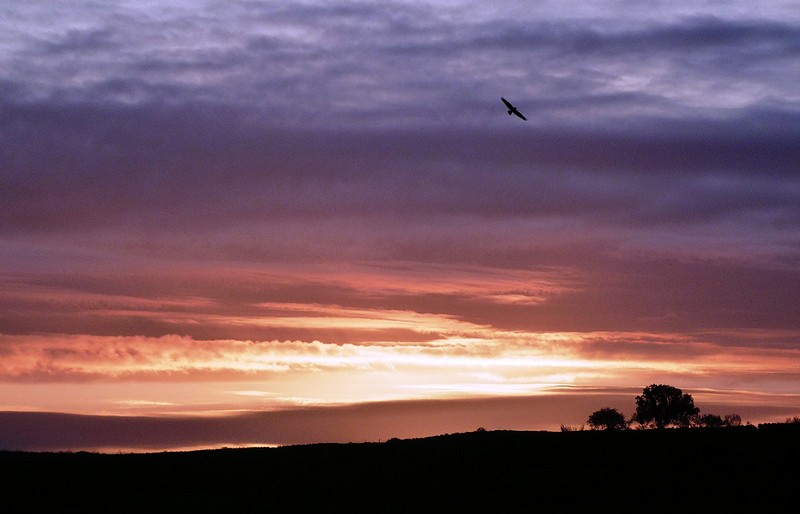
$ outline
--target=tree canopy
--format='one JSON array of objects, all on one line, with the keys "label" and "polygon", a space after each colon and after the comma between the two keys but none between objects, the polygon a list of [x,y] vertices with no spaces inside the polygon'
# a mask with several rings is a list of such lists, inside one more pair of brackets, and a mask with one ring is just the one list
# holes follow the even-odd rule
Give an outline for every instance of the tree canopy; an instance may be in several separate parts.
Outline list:
[{"label": "tree canopy", "polygon": [[597,430],[606,430],[623,429],[627,428],[626,420],[623,414],[616,409],[612,408],[603,408],[589,415],[588,423],[591,428]]},{"label": "tree canopy", "polygon": [[[652,384],[643,390],[642,394],[635,397],[637,407],[635,413],[630,420],[626,421],[623,414],[616,409],[607,407],[594,412],[588,417],[588,424],[591,429],[596,430],[628,429],[631,423],[637,422],[644,428],[653,428],[662,429],[670,426],[685,427],[722,428],[738,427],[742,425],[742,417],[734,413],[723,416],[708,413],[701,415],[699,408],[695,407],[692,396],[684,393],[676,387],[662,384]],[[800,417],[788,418],[785,423],[800,423]],[[569,427],[562,426],[562,431],[570,431]]]},{"label": "tree canopy", "polygon": [[678,426],[683,427],[688,426],[700,411],[694,404],[693,398],[688,394],[684,394],[679,388],[662,384],[653,384],[644,388],[642,395],[636,396],[636,411],[632,419],[644,426],[653,426],[660,429],[670,426]]}]

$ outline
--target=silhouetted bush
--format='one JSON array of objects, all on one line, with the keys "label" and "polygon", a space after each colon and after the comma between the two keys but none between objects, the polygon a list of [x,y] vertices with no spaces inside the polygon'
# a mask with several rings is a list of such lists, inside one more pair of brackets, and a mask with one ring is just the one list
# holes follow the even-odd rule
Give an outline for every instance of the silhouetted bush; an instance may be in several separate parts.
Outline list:
[{"label": "silhouetted bush", "polygon": [[742,425],[741,416],[735,413],[725,415],[723,422],[723,426],[728,427],[737,427]]},{"label": "silhouetted bush", "polygon": [[700,415],[697,422],[699,426],[703,427],[716,428],[724,426],[724,422],[722,417],[718,415],[714,414],[706,414],[704,415]]},{"label": "silhouetted bush", "polygon": [[612,408],[603,408],[591,414],[588,419],[588,425],[595,430],[619,430],[628,428],[624,415],[616,409]]}]

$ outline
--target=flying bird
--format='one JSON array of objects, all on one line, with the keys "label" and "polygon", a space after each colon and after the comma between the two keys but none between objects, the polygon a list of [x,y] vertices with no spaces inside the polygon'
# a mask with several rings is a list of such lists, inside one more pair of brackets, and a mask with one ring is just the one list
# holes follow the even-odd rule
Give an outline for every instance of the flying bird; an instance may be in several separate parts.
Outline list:
[{"label": "flying bird", "polygon": [[527,120],[527,118],[513,105],[507,100],[505,98],[501,97],[501,99],[505,105],[508,109],[508,114],[511,115],[513,114],[517,116],[523,120]]}]

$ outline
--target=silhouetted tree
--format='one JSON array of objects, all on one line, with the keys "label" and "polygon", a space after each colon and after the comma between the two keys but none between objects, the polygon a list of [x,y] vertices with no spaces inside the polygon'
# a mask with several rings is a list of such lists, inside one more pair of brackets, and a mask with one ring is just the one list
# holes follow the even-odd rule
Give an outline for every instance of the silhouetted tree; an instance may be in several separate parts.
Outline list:
[{"label": "silhouetted tree", "polygon": [[678,388],[672,386],[660,384],[653,384],[643,389],[642,395],[636,397],[636,411],[632,419],[644,426],[652,426],[661,429],[671,425],[684,427],[689,426],[694,417],[698,414],[699,410],[694,404],[691,395],[685,394]]},{"label": "silhouetted tree", "polygon": [[612,408],[603,408],[589,415],[588,421],[589,427],[595,430],[606,430],[623,429],[627,428],[626,420],[623,414],[616,409]]},{"label": "silhouetted tree", "polygon": [[725,415],[723,422],[723,426],[728,427],[736,427],[741,426],[742,423],[741,416],[735,413]]}]

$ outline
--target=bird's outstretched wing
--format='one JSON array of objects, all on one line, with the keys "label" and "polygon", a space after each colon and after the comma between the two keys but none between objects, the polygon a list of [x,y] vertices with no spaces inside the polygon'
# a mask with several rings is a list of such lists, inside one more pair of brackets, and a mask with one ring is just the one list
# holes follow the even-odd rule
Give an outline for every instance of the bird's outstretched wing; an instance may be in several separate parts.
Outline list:
[{"label": "bird's outstretched wing", "polygon": [[517,116],[523,120],[527,120],[527,118],[513,105],[507,100],[505,98],[501,97],[502,102],[503,102],[508,109],[508,113],[509,115],[513,114]]}]

